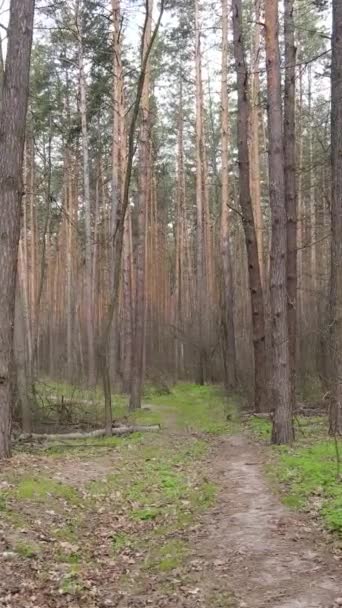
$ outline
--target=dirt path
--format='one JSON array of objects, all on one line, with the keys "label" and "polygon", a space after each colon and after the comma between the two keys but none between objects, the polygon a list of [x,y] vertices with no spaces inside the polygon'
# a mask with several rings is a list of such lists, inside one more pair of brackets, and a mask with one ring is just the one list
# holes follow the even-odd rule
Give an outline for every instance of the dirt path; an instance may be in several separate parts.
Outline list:
[{"label": "dirt path", "polygon": [[186,565],[161,579],[145,582],[145,589],[141,588],[118,604],[121,608],[151,605],[166,608],[329,608],[342,605],[342,564],[329,553],[319,532],[311,528],[308,521],[284,507],[266,484],[261,464],[262,452],[242,435],[224,439],[215,446],[207,463],[208,476],[220,485],[219,498],[215,508],[208,512],[190,533],[188,540],[192,551]]},{"label": "dirt path", "polygon": [[261,453],[242,436],[225,439],[217,450],[213,463],[214,474],[221,487],[219,503],[206,519],[204,528],[199,531],[194,548],[194,554],[205,560],[206,572],[202,577],[204,593],[210,596],[219,598],[222,587],[222,576],[226,580],[228,596],[231,591],[231,604],[218,601],[217,606],[245,606],[249,608],[260,608],[268,606],[275,608],[327,608],[338,604],[333,603],[342,596],[342,564],[337,562],[327,553],[321,540],[303,519],[284,507],[270,491],[265,482],[260,463]]},{"label": "dirt path", "polygon": [[[109,558],[107,539],[116,523],[111,513],[104,508],[94,515],[97,537],[101,541],[93,556],[95,560],[89,570],[89,590],[94,582],[96,593],[91,594],[86,589],[79,598],[66,595],[59,596],[55,586],[44,590],[39,572],[41,564],[33,559],[20,560],[15,554],[5,557],[0,551],[0,606],[6,608],[142,608],[150,606],[154,608],[330,608],[342,605],[342,562],[334,558],[318,530],[311,528],[309,520],[285,508],[267,486],[262,469],[263,451],[241,435],[214,440],[203,465],[207,479],[218,484],[219,494],[215,506],[195,519],[187,530],[173,532],[175,542],[181,540],[187,548],[186,556],[179,566],[166,572],[145,569],[143,560],[135,555],[126,564],[124,578],[117,576],[117,561]],[[77,483],[102,480],[109,471],[119,466],[118,455],[114,452],[102,457],[86,460],[77,465]],[[45,466],[52,476],[73,483],[75,463],[65,461],[62,468],[58,460],[37,459],[37,467]],[[187,436],[172,429],[161,436],[162,440],[183,444]],[[89,535],[94,536],[93,524],[90,520]],[[56,518],[59,514],[48,510],[47,515]],[[50,563],[58,575],[60,566]],[[121,566],[126,556],[119,555],[118,559]],[[78,538],[79,547],[84,539]]]}]

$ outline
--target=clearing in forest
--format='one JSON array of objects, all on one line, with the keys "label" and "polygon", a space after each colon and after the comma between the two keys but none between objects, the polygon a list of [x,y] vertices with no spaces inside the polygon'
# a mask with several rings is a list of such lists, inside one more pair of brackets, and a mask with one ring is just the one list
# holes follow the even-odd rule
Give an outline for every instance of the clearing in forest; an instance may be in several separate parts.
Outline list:
[{"label": "clearing in forest", "polygon": [[137,434],[127,437],[41,445],[18,453],[0,472],[0,606],[27,608],[181,607],[254,608],[327,608],[342,603],[342,575],[339,554],[329,547],[324,536],[309,518],[290,511],[270,489],[263,472],[266,451],[249,438],[235,420],[234,409],[214,388],[184,386],[174,389],[173,394],[160,397],[138,416],[141,421],[159,421],[163,427],[160,433]]}]

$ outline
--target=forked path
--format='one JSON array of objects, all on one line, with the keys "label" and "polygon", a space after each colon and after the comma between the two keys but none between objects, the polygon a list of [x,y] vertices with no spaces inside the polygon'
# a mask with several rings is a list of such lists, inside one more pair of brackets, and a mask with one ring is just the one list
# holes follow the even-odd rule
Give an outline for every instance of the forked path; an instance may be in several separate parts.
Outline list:
[{"label": "forked path", "polygon": [[[310,529],[308,523],[281,504],[279,500],[270,490],[265,481],[260,462],[261,453],[243,437],[226,438],[217,448],[213,458],[211,470],[221,489],[217,505],[205,518],[194,542],[193,552],[202,562],[203,569],[198,579],[198,593],[207,606],[229,607],[266,608],[327,608],[342,604],[342,562],[334,559],[325,547],[317,531]],[[226,581],[226,600],[223,590]]]}]

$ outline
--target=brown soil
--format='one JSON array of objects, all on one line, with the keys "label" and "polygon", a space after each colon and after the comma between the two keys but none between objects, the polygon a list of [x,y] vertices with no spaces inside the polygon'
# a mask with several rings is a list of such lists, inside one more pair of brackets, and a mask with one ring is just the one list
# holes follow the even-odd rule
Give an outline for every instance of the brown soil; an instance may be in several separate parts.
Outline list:
[{"label": "brown soil", "polygon": [[219,503],[206,519],[203,529],[199,531],[195,544],[195,554],[205,557],[208,586],[216,589],[223,574],[235,601],[231,605],[259,608],[269,606],[273,608],[329,608],[342,594],[342,562],[338,563],[328,551],[319,532],[311,528],[305,520],[282,505],[277,497],[271,493],[262,473],[260,461],[262,457],[261,451],[242,437],[234,437],[224,441],[218,448],[214,462],[215,476],[222,486]]}]

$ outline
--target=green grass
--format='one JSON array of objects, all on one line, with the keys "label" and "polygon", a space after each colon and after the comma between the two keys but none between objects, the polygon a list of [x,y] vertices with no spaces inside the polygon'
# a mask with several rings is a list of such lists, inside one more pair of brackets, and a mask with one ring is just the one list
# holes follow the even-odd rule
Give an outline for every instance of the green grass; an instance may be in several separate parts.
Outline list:
[{"label": "green grass", "polygon": [[255,417],[257,416],[251,416],[248,420],[246,424],[247,427],[257,439],[264,440],[269,440],[271,436],[271,430],[272,426],[270,421],[266,419]]},{"label": "green grass", "polygon": [[[77,595],[86,581],[94,561],[109,559],[124,576],[134,563],[144,575],[171,572],[181,566],[187,555],[187,531],[198,519],[199,515],[215,503],[218,488],[205,477],[205,459],[212,442],[212,436],[234,432],[238,427],[236,411],[232,401],[227,401],[219,390],[211,386],[180,385],[173,388],[172,394],[146,393],[145,400],[147,409],[132,413],[128,413],[125,396],[114,401],[114,418],[146,424],[159,423],[163,430],[159,433],[137,433],[123,437],[102,438],[57,442],[37,446],[33,457],[29,446],[23,445],[19,457],[21,466],[6,470],[0,476],[0,481],[7,482],[5,491],[0,496],[0,520],[16,531],[13,535],[18,542],[14,549],[22,558],[37,560],[42,565],[41,575],[48,579],[55,563],[61,576],[56,593]],[[56,395],[87,400],[92,393],[95,413],[102,408],[101,391],[76,390],[68,385],[50,383],[42,389]],[[82,463],[90,463],[91,476],[78,480],[77,467]],[[37,522],[44,538],[51,538],[52,543],[46,543],[37,536]],[[72,486],[70,478],[70,462],[76,467]],[[97,458],[104,458],[105,466],[100,465],[97,474],[96,463]],[[87,406],[80,405],[79,415],[88,414]],[[68,475],[63,479],[63,471],[66,461],[68,465]],[[25,529],[25,539],[17,536],[21,529]],[[50,409],[47,401],[46,409],[50,416]]]},{"label": "green grass", "polygon": [[190,384],[180,384],[173,387],[171,394],[161,395],[154,397],[153,394],[146,396],[152,400],[155,399],[157,404],[161,406],[166,406],[170,414],[173,414],[179,428],[187,429],[217,435],[232,432],[237,425],[237,421],[236,400],[230,399],[228,401],[223,392],[216,387],[209,385],[201,386]]},{"label": "green grass", "polygon": [[32,558],[36,556],[39,552],[39,546],[36,544],[31,543],[27,542],[20,542],[15,545],[15,552],[22,557],[27,558]]},{"label": "green grass", "polygon": [[162,545],[155,548],[150,552],[145,561],[145,568],[151,570],[162,572],[169,572],[181,566],[188,553],[188,548],[186,542],[180,539],[172,539],[167,541]]},{"label": "green grass", "polygon": [[44,502],[50,499],[64,499],[64,500],[75,504],[79,501],[79,497],[77,491],[69,485],[58,482],[54,480],[43,477],[33,477],[27,476],[19,480],[15,489],[15,498],[19,501],[29,501]]},{"label": "green grass", "polygon": [[[276,476],[286,489],[286,495],[284,502],[289,506],[296,508],[308,508],[314,504],[329,529],[338,532],[342,537],[342,482],[337,477],[335,446],[332,440],[325,441],[319,441],[307,446],[297,446],[293,448],[282,448],[279,452],[278,464],[276,470]],[[340,440],[340,449],[342,452],[342,444]]]},{"label": "green grass", "polygon": [[4,512],[7,511],[7,500],[5,494],[6,493],[2,493],[1,495],[0,493],[0,512]]},{"label": "green grass", "polygon": [[[269,469],[272,480],[280,485],[283,491],[283,502],[291,508],[318,512],[328,529],[337,533],[342,536],[342,481],[337,478],[337,471],[336,454],[334,440],[327,437],[327,417],[301,417],[296,420],[296,443],[292,446],[272,446],[273,457]],[[252,416],[247,423],[247,427],[258,439],[265,440],[270,438],[271,425],[269,421]],[[339,449],[342,455],[342,441],[339,441]]]},{"label": "green grass", "polygon": [[[128,397],[121,394],[112,394],[114,420],[124,420],[130,423],[167,425],[171,414],[176,419],[178,428],[188,429],[217,435],[232,431],[237,424],[236,405],[238,398],[227,399],[222,390],[210,385],[200,386],[192,384],[180,384],[173,387],[170,394],[164,394],[150,386],[145,388],[144,401],[147,405],[137,412],[128,412]],[[37,402],[40,407],[38,413],[39,417],[52,422],[68,425],[80,422],[91,424],[103,424],[104,415],[103,394],[100,387],[89,389],[70,385],[66,383],[43,380],[36,386]],[[65,409],[61,408],[62,398],[65,403]],[[153,403],[153,408],[149,409],[148,403]],[[72,405],[68,404],[68,400],[72,400]],[[61,450],[60,445],[55,451]],[[164,406],[158,409],[154,406]],[[59,405],[55,403],[57,397]]]}]

